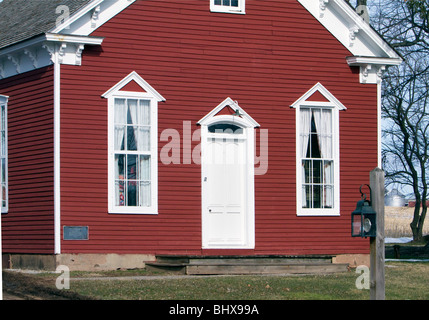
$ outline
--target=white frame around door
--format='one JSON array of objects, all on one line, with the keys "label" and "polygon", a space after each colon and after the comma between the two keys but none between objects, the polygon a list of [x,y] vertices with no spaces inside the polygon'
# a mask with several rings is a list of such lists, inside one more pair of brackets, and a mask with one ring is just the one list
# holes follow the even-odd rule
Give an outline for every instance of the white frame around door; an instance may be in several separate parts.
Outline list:
[{"label": "white frame around door", "polygon": [[[254,128],[259,125],[239,107],[237,103],[228,98],[198,123],[201,125],[201,162],[202,174],[201,179],[202,191],[202,249],[253,249],[255,246],[255,198],[254,175]],[[244,149],[245,151],[245,181],[243,182],[245,195],[244,196],[245,201],[244,224],[244,234],[242,243],[211,243],[208,238],[207,225],[209,207],[207,196],[208,187],[205,179],[208,173],[208,165],[207,153],[208,139],[214,134],[208,133],[208,127],[214,124],[233,124],[242,128],[243,132],[238,139],[244,139],[245,145]],[[240,116],[234,115],[216,115],[224,106],[228,106],[239,112]]]}]

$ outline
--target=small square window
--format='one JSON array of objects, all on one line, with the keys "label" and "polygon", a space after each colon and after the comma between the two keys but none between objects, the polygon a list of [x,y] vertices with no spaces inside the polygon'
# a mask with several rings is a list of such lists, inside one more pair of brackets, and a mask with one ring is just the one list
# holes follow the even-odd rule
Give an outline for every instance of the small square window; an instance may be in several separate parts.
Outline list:
[{"label": "small square window", "polygon": [[244,14],[245,12],[245,0],[210,0],[210,10],[213,12],[234,13],[240,14]]}]

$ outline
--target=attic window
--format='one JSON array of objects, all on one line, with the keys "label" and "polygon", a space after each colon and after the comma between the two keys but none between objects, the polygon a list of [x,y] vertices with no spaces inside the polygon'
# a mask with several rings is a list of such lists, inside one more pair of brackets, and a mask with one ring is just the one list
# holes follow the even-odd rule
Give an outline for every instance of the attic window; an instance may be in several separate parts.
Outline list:
[{"label": "attic window", "polygon": [[210,8],[211,12],[236,13],[237,14],[245,14],[245,0],[210,0]]}]

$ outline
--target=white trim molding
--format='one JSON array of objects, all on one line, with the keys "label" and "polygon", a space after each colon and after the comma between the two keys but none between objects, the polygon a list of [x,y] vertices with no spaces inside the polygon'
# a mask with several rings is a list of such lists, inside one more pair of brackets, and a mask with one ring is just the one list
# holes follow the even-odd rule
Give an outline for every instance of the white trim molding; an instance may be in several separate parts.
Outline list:
[{"label": "white trim molding", "polygon": [[[226,13],[241,14],[245,14],[245,1],[247,0],[236,0],[238,5],[237,6],[225,5],[222,4],[223,0],[209,0],[210,2],[210,12]],[[217,3],[220,2],[220,4]]]},{"label": "white trim molding", "polygon": [[82,52],[86,46],[100,46],[105,38],[97,37],[66,35],[47,33],[33,39],[4,48],[0,52],[0,79],[9,77],[47,66],[56,63],[71,65],[81,65],[82,61]]},{"label": "white trim molding", "polygon": [[394,65],[398,65],[402,63],[402,58],[352,7],[343,0],[296,0],[306,9],[351,53],[351,57],[347,57],[347,63],[351,66],[360,66],[360,83],[376,84],[381,81],[381,77],[383,72],[386,67]]},{"label": "white trim molding", "polygon": [[[134,70],[110,89],[101,95],[108,100],[108,212],[114,214],[158,214],[158,102],[167,100],[162,96],[139,75]],[[149,101],[150,113],[150,150],[142,151],[128,151],[124,150],[121,154],[131,154],[139,156],[150,156],[150,205],[146,206],[138,205],[139,206],[115,205],[115,125],[115,99],[121,99],[142,100]],[[124,91],[123,88],[132,81],[136,83],[141,87],[142,91]]]},{"label": "white trim molding", "polygon": [[[339,128],[339,111],[346,110],[346,107],[320,83],[317,83],[302,96],[293,103],[291,107],[296,109],[296,194],[297,216],[336,216],[340,215],[340,159],[339,155],[340,151],[339,139],[340,135]],[[302,170],[301,143],[300,135],[301,131],[300,118],[300,114],[301,108],[313,108],[332,109],[332,158],[334,167],[333,172],[334,177],[333,180],[334,189],[333,196],[333,208],[303,208],[302,182],[303,176]],[[315,92],[319,92],[325,99],[315,100],[308,100]]]}]

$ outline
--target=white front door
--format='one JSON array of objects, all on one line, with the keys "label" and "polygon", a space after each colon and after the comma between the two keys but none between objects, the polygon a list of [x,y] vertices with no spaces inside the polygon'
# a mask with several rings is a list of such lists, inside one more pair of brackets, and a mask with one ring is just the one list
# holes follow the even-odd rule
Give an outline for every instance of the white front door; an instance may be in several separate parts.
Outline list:
[{"label": "white front door", "polygon": [[[202,191],[203,201],[202,216],[203,248],[248,248],[252,246],[253,209],[249,202],[248,186],[249,180],[248,168],[249,164],[248,153],[248,142],[245,128],[226,124],[208,127],[203,139],[203,172]],[[253,168],[253,158],[251,164]]]}]

